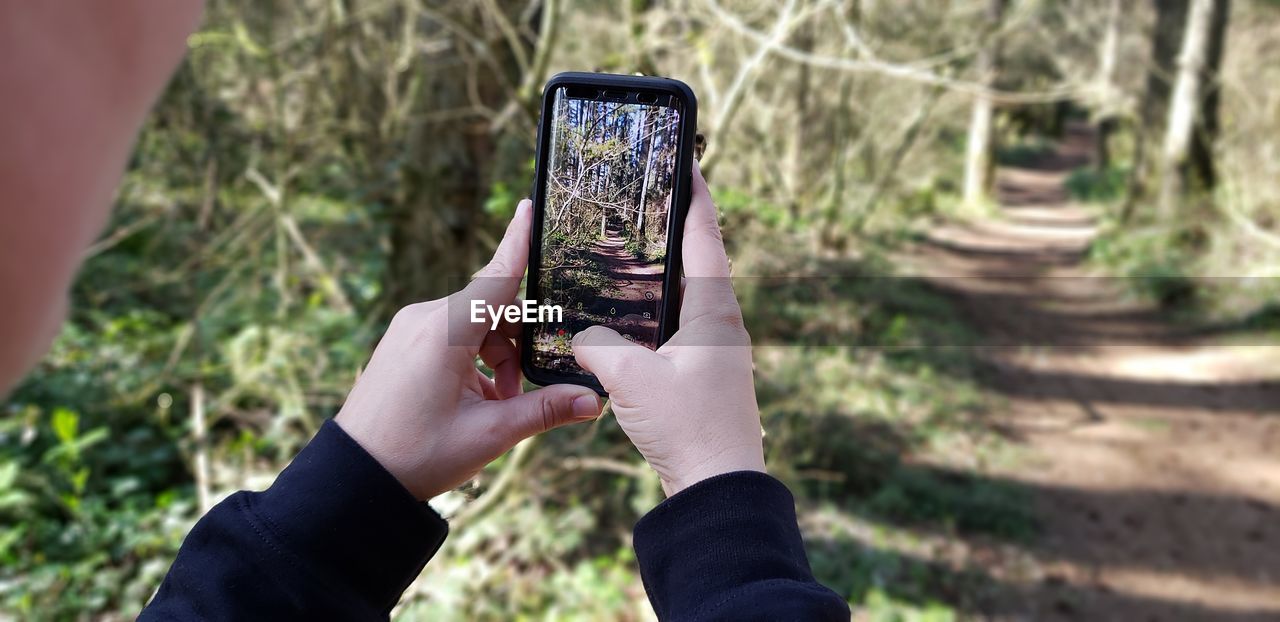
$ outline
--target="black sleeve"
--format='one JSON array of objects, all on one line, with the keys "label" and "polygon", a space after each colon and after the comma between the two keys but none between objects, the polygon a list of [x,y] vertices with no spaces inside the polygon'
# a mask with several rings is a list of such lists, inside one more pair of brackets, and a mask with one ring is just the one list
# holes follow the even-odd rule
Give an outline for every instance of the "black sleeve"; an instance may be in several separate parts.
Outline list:
[{"label": "black sleeve", "polygon": [[763,620],[848,621],[851,615],[846,601],[814,579],[805,554],[791,494],[781,482],[763,473],[743,471],[721,475],[698,483],[667,499],[639,521],[634,531],[634,544],[645,589],[660,620]]},{"label": "black sleeve", "polygon": [[411,494],[333,421],[328,421],[266,492],[238,492],[212,508],[191,530],[151,604],[141,613],[140,620],[200,619],[204,620],[385,619],[399,597],[443,542],[449,528],[441,517]]}]

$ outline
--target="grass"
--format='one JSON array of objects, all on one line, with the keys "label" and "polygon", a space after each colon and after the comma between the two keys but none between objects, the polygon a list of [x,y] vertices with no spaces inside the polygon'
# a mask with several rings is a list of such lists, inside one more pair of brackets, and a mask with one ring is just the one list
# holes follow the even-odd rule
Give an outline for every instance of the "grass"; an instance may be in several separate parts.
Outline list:
[{"label": "grass", "polygon": [[[816,577],[851,602],[856,620],[900,620],[923,621],[964,619],[966,612],[979,610],[999,588],[998,583],[953,542],[952,536],[879,523],[829,505],[804,508],[802,517],[809,560]],[[939,555],[945,549],[953,552]]]},{"label": "grass", "polygon": [[[807,512],[830,515],[834,524],[859,525],[854,531],[887,532],[910,541],[917,534],[946,539],[973,534],[1017,543],[1036,536],[1037,526],[1028,491],[1013,483],[953,469],[922,464],[985,464],[981,454],[998,454],[1004,445],[982,422],[988,399],[974,380],[977,364],[969,347],[977,338],[947,297],[922,280],[896,276],[884,252],[863,247],[860,258],[783,257],[776,249],[792,246],[783,241],[773,244],[768,262],[753,260],[745,245],[738,255],[740,272],[810,276],[778,278],[742,278],[734,281],[756,346],[757,384],[771,472],[787,482]],[[809,525],[805,530],[811,562],[819,578],[845,596],[865,620],[955,620],[987,590],[980,576],[946,567],[928,551],[904,552],[850,535],[849,530]]]},{"label": "grass", "polygon": [[1079,167],[1070,174],[1065,183],[1067,189],[1073,198],[1080,201],[1095,203],[1111,203],[1123,198],[1130,172],[1129,166],[1114,166],[1101,170],[1091,167]]},{"label": "grass", "polygon": [[942,524],[949,531],[984,534],[1019,542],[1029,540],[1037,531],[1037,522],[1031,510],[1031,499],[1027,491],[1012,483],[980,477],[965,473],[903,465],[895,470],[876,493],[866,501],[865,508],[870,515],[898,524]]}]

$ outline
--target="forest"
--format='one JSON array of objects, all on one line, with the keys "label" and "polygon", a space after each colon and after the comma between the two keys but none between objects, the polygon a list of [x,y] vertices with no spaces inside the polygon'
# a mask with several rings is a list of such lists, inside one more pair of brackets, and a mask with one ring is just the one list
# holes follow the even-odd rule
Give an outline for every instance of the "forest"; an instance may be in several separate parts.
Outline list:
[{"label": "forest", "polygon": [[655,348],[666,252],[668,218],[675,175],[680,116],[676,108],[568,98],[562,90],[554,96],[554,117],[546,185],[546,208],[542,240],[541,302],[560,305],[567,311],[565,323],[536,325],[534,364],[555,371],[584,373],[574,360],[569,345],[575,333],[594,324],[607,324],[629,338]]},{"label": "forest", "polygon": [[[815,576],[849,601],[855,620],[1266,620],[1279,618],[1280,394],[1280,6],[1276,0],[304,0],[208,0],[201,25],[138,138],[107,227],[85,254],[66,320],[52,348],[0,408],[0,620],[132,620],[157,588],[185,535],[205,510],[239,489],[264,489],[341,403],[397,308],[457,291],[489,257],[531,179],[543,83],[559,70],[668,76],[687,82],[698,96],[703,171],[712,190],[749,332],[769,470],[792,490]],[[558,429],[523,442],[462,487],[431,500],[453,533],[393,611],[394,620],[653,620],[630,545],[633,523],[664,497],[658,480],[607,412],[595,423]],[[631,316],[665,250],[663,176],[672,174],[675,113],[561,99],[548,202],[548,283]],[[567,367],[565,334],[547,333],[544,351]],[[576,321],[598,321],[603,311],[590,307]],[[650,326],[631,317],[639,340]]]}]

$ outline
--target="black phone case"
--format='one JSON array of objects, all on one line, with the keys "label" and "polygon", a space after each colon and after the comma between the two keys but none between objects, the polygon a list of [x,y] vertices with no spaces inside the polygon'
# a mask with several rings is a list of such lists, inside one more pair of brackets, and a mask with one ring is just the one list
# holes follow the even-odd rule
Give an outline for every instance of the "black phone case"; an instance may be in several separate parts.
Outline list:
[{"label": "black phone case", "polygon": [[[666,257],[663,276],[663,307],[658,328],[658,345],[665,343],[679,327],[681,256],[684,223],[690,203],[694,142],[697,129],[697,103],[693,91],[683,82],[668,78],[576,72],[565,72],[553,76],[544,87],[538,131],[534,182],[531,195],[534,208],[534,221],[530,241],[529,267],[526,295],[529,299],[542,300],[539,284],[542,257],[541,248],[547,169],[546,155],[550,139],[548,124],[552,118],[553,94],[557,88],[579,86],[667,94],[680,101],[682,124],[677,155],[677,174],[673,194],[678,200],[669,214]],[[606,398],[608,394],[595,378],[535,368],[532,361],[533,331],[526,330],[522,334],[520,348],[522,370],[526,378],[537,385],[572,384],[587,386]]]}]

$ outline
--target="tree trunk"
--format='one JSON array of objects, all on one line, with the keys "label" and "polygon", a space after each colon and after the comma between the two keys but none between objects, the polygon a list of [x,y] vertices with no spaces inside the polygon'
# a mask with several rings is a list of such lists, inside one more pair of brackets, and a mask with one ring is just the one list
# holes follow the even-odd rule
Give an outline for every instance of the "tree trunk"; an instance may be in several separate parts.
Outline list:
[{"label": "tree trunk", "polygon": [[1100,49],[1099,62],[1099,85],[1109,100],[1115,88],[1115,76],[1118,65],[1119,45],[1123,0],[1111,0],[1108,7],[1107,26]]},{"label": "tree trunk", "polygon": [[1127,220],[1133,215],[1136,205],[1149,198],[1148,181],[1157,178],[1157,158],[1153,157],[1163,136],[1168,116],[1169,100],[1176,68],[1176,61],[1185,29],[1189,0],[1155,0],[1156,20],[1152,33],[1152,46],[1145,91],[1142,102],[1139,124],[1135,134],[1134,161],[1129,180],[1125,204],[1122,210],[1122,219]]},{"label": "tree trunk", "polygon": [[[447,118],[424,116],[409,129],[409,156],[402,169],[399,189],[387,212],[390,253],[383,284],[384,308],[388,313],[413,302],[442,297],[459,288],[482,262],[477,231],[485,224],[483,207],[490,190],[501,135],[496,135],[490,118],[479,115]],[[486,33],[485,43],[497,60],[497,68],[477,60],[470,42],[434,20],[425,21],[423,37],[445,38],[449,46],[426,59],[416,70],[421,81],[413,109],[421,113],[466,109],[474,105],[467,84],[491,109],[500,110],[516,95],[509,86],[521,84],[520,68],[510,40],[485,28],[491,21],[482,8],[459,2],[440,9],[456,25],[463,25],[472,32]],[[519,23],[524,2],[502,1],[490,4],[514,24]],[[532,42],[522,36],[518,41],[525,56],[533,49]],[[522,27],[536,33],[541,20],[536,17]]]},{"label": "tree trunk", "polygon": [[1114,116],[1108,116],[1098,120],[1096,131],[1097,135],[1095,146],[1094,168],[1098,171],[1106,171],[1111,165],[1111,138],[1114,134],[1118,125],[1118,119]]},{"label": "tree trunk", "polygon": [[1111,0],[1108,9],[1107,25],[1099,53],[1098,87],[1101,111],[1097,124],[1097,139],[1095,145],[1095,167],[1100,171],[1107,169],[1110,165],[1111,156],[1110,139],[1117,125],[1118,91],[1115,78],[1118,65],[1120,32],[1123,6],[1122,0]]},{"label": "tree trunk", "polygon": [[645,158],[645,165],[640,193],[636,223],[636,234],[642,242],[644,238],[645,213],[647,202],[647,192],[650,182],[653,157],[655,150],[654,142],[656,138],[656,123],[653,119],[654,114],[646,109],[640,131],[648,134],[647,147]]},{"label": "tree trunk", "polygon": [[1226,41],[1226,33],[1230,12],[1231,0],[1214,0],[1206,60],[1200,81],[1201,105],[1199,120],[1191,142],[1189,173],[1191,185],[1198,190],[1210,190],[1216,186],[1217,174],[1213,151],[1220,129],[1219,109],[1221,96],[1220,69]]},{"label": "tree trunk", "polygon": [[1201,100],[1206,78],[1215,13],[1221,12],[1225,23],[1225,10],[1218,11],[1214,4],[1225,4],[1224,0],[1192,0],[1179,56],[1176,82],[1172,93],[1165,137],[1161,154],[1159,203],[1161,214],[1168,218],[1175,213],[1180,194],[1194,190],[1189,183],[1189,162],[1196,123],[1201,111]]},{"label": "tree trunk", "polygon": [[[815,125],[823,121],[816,117],[812,100],[813,82],[812,68],[807,64],[801,63],[796,67],[797,75],[793,95],[796,126],[789,136],[786,169],[787,190],[791,199],[788,206],[793,219],[798,218],[802,207],[811,204],[810,190],[813,174],[810,154],[817,149]],[[811,53],[815,45],[814,28],[809,24],[803,24],[797,27],[791,45],[803,53]]]},{"label": "tree trunk", "polygon": [[[994,129],[993,125],[994,103],[990,95],[983,93],[975,96],[971,116],[967,147],[964,198],[966,204],[973,205],[981,204],[987,199],[992,183]],[[998,72],[999,43],[995,38],[1004,12],[1005,0],[988,0],[985,30],[989,38],[979,50],[975,63],[978,82],[987,88],[994,88]]]}]

